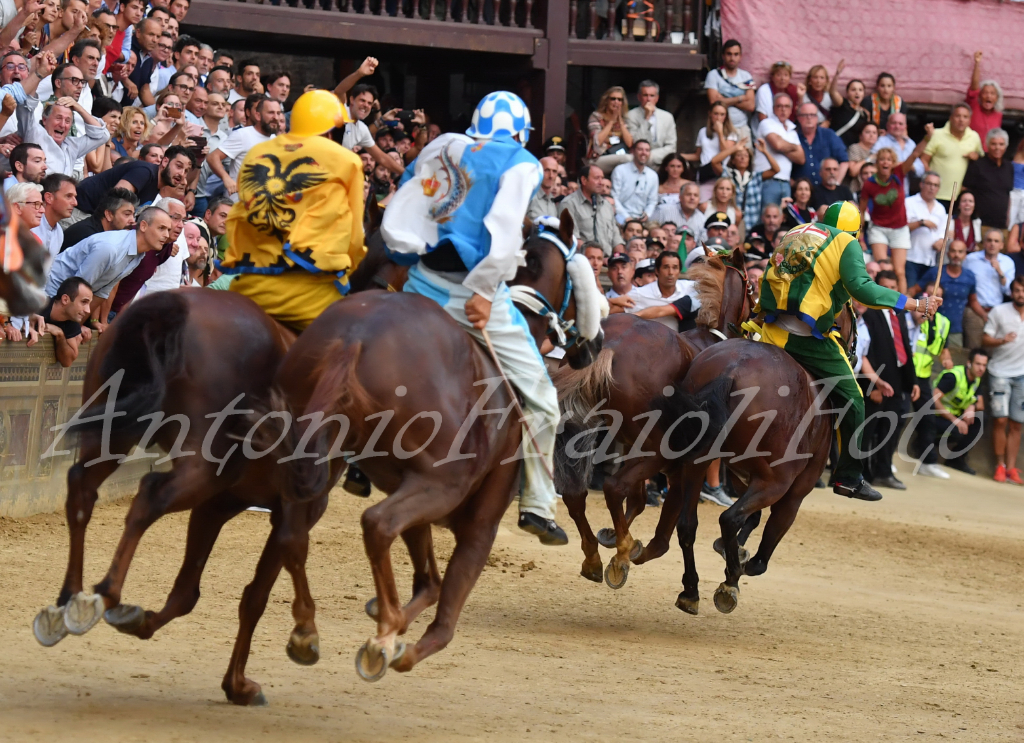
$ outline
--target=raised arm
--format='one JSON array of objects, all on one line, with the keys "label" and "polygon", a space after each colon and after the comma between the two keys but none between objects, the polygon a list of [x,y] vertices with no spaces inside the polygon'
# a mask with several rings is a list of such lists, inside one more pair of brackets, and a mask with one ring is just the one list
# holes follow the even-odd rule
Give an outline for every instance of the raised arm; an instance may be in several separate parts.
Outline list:
[{"label": "raised arm", "polygon": [[969,91],[976,91],[980,89],[981,71],[981,67],[980,67],[983,54],[983,51],[975,51],[973,57],[974,61],[971,80],[970,82]]},{"label": "raised arm", "polygon": [[905,175],[912,169],[916,160],[922,155],[930,140],[934,131],[934,125],[930,123],[925,125],[925,137],[917,145],[908,158],[898,166],[899,170]]},{"label": "raised arm", "polygon": [[843,104],[844,100],[843,96],[838,92],[838,82],[840,74],[845,68],[845,59],[841,59],[838,64],[835,73],[832,78],[829,86],[828,93],[833,103],[833,107],[839,107]]},{"label": "raised arm", "polygon": [[373,57],[367,57],[362,63],[357,70],[346,77],[338,84],[334,90],[335,95],[343,102],[348,91],[357,84],[360,79],[374,74],[375,70],[379,63],[377,59]]},{"label": "raised arm", "polygon": [[755,144],[755,148],[764,155],[769,162],[770,168],[761,173],[762,180],[770,180],[780,171],[780,167],[768,148],[766,146],[764,139],[758,138]]}]

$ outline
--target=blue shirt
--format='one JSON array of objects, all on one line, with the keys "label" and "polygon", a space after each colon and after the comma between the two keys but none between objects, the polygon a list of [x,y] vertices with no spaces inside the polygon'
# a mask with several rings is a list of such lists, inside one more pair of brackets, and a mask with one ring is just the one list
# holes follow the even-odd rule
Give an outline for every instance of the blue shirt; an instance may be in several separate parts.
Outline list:
[{"label": "blue shirt", "polygon": [[95,296],[106,299],[117,283],[135,269],[142,259],[137,248],[137,232],[132,230],[102,232],[91,236],[62,252],[54,260],[44,291],[50,297],[55,297],[59,287],[67,279],[76,276],[83,278],[91,285]]},{"label": "blue shirt", "polygon": [[830,129],[821,127],[817,128],[813,143],[808,143],[803,134],[802,129],[797,128],[799,140],[805,154],[805,163],[801,165],[794,164],[792,170],[792,178],[806,177],[810,179],[814,185],[818,186],[822,184],[820,169],[822,161],[829,158],[835,159],[840,163],[848,162],[847,148],[837,134]]},{"label": "blue shirt", "polygon": [[[941,284],[943,295],[943,302],[940,313],[950,320],[950,333],[963,333],[963,314],[971,295],[975,294],[975,276],[969,269],[964,268],[959,276],[955,278],[949,275],[947,267],[943,267],[943,276]],[[918,287],[923,290],[928,284],[933,284],[937,275],[937,267],[932,266],[917,283]]]},{"label": "blue shirt", "polygon": [[1024,163],[1019,163],[1013,162],[1014,180],[1013,189],[1024,189]]}]

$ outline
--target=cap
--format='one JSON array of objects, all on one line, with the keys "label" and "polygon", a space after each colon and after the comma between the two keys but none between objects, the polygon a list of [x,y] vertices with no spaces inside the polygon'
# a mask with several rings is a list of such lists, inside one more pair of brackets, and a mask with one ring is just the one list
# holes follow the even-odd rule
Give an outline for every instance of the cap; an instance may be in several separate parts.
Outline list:
[{"label": "cap", "polygon": [[728,228],[732,223],[730,218],[726,212],[718,211],[709,216],[704,225],[705,229],[712,227],[723,227]]},{"label": "cap", "polygon": [[752,231],[747,235],[746,242],[751,243],[756,240],[759,241],[764,242],[767,240],[763,235],[756,231]]},{"label": "cap", "polygon": [[637,261],[635,271],[636,274],[646,273],[646,272],[655,270],[654,261],[651,259],[645,258]]},{"label": "cap", "polygon": [[704,247],[698,247],[688,253],[684,262],[684,271],[688,269],[691,265],[699,260],[702,262],[706,257],[706,252]]},{"label": "cap", "polygon": [[403,130],[397,130],[392,132],[391,133],[394,141],[397,142],[404,139],[412,139],[411,135],[407,132]]},{"label": "cap", "polygon": [[565,148],[563,144],[563,138],[558,136],[554,136],[546,140],[543,148],[545,152],[553,150],[561,151],[565,152]]},{"label": "cap", "polygon": [[615,253],[608,259],[607,263],[608,267],[619,264],[626,264],[631,263],[631,259],[627,255],[623,253]]},{"label": "cap", "polygon": [[723,237],[708,237],[703,243],[708,253],[731,249],[729,245]]},{"label": "cap", "polygon": [[691,227],[687,225],[683,225],[677,229],[677,234],[686,235],[690,235],[691,237],[695,237],[695,232]]}]

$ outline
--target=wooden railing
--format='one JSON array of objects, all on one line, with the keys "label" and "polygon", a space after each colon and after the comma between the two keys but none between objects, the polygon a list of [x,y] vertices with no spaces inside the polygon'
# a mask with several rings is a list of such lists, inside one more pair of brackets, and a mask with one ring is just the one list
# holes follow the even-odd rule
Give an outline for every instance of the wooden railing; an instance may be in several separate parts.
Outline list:
[{"label": "wooden railing", "polygon": [[698,46],[701,27],[703,22],[703,0],[629,0],[619,3],[615,0],[601,1],[601,10],[612,19],[599,15],[598,0],[570,0],[570,38],[581,39],[602,39],[607,41],[672,43]]},{"label": "wooden railing", "polygon": [[269,0],[270,4],[338,12],[347,14],[427,20],[434,20],[443,22],[526,28],[537,28],[533,0],[286,0]]}]

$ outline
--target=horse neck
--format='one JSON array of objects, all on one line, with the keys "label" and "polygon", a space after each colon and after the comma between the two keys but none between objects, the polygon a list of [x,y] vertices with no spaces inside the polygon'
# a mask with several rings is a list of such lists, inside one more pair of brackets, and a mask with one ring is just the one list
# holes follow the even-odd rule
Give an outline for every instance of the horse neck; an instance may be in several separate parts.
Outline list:
[{"label": "horse neck", "polygon": [[[730,324],[739,325],[742,321],[744,303],[747,297],[746,290],[739,272],[727,267],[725,277],[723,281],[723,293],[720,312],[716,329],[721,332],[727,334]],[[739,292],[732,290],[729,283],[739,284]]]}]

